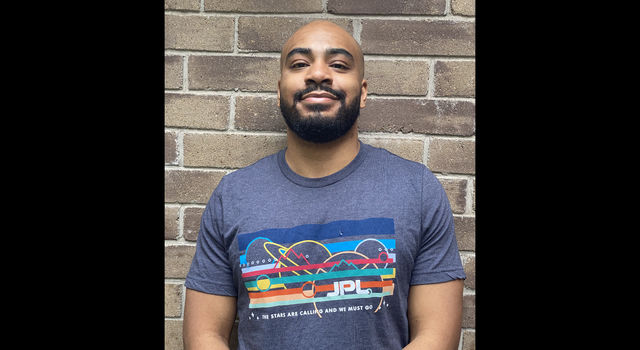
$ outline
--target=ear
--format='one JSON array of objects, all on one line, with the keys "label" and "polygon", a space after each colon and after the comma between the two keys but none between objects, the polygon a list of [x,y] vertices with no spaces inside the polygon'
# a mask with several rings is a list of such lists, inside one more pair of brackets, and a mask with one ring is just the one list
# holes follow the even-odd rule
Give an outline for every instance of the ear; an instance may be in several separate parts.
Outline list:
[{"label": "ear", "polygon": [[280,80],[278,80],[277,85],[277,106],[280,107]]},{"label": "ear", "polygon": [[363,79],[361,85],[361,91],[360,104],[360,108],[364,108],[366,104],[367,92],[367,80],[365,79]]}]

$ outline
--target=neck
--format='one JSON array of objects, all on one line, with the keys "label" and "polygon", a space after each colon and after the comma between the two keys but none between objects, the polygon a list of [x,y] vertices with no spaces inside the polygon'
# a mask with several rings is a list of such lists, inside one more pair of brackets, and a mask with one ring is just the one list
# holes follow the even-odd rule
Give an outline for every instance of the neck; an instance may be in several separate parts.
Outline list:
[{"label": "neck", "polygon": [[360,145],[357,132],[357,125],[355,125],[344,135],[338,139],[327,143],[318,144],[309,142],[300,138],[290,130],[287,130],[287,149],[285,153],[285,159],[288,165],[293,171],[299,175],[310,178],[318,178],[330,175],[339,171],[348,165],[357,155],[359,151]]}]

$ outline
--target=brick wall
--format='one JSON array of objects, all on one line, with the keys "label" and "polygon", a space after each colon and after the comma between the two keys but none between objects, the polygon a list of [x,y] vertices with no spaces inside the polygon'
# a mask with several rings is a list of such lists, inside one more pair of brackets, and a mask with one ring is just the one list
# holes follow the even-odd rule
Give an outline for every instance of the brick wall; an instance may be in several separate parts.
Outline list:
[{"label": "brick wall", "polygon": [[279,52],[283,43],[300,25],[319,18],[331,20],[353,34],[365,52],[365,76],[370,84],[367,107],[361,111],[359,122],[361,140],[427,165],[443,183],[453,210],[460,253],[468,276],[465,282],[463,319],[460,349],[475,350],[475,0],[419,0],[413,1],[353,0],[165,0],[165,330],[166,349],[182,349],[182,327],[184,295],[184,280],[194,253],[201,213],[211,193],[223,175],[277,151],[285,146],[285,126],[276,103],[276,88],[279,75]]}]

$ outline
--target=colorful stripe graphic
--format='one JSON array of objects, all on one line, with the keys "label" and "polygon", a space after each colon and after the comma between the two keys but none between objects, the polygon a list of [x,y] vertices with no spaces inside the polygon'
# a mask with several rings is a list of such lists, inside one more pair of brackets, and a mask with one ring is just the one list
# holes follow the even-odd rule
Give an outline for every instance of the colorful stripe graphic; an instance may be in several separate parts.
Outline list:
[{"label": "colorful stripe graphic", "polygon": [[365,235],[369,236],[374,235],[386,235],[395,233],[393,219],[387,218],[372,218],[361,220],[344,220],[336,221],[325,224],[310,224],[298,226],[290,228],[276,229],[268,229],[252,233],[238,235],[238,251],[244,251],[254,239],[262,237],[284,244],[301,241],[312,237],[317,241],[353,236]]},{"label": "colorful stripe graphic", "polygon": [[350,299],[369,298],[383,297],[392,294],[388,292],[384,292],[382,293],[373,293],[366,295],[351,294],[339,296],[326,297],[322,297],[303,300],[303,299],[288,300],[272,302],[268,303],[256,304],[253,303],[249,304],[249,308],[261,308],[286,305],[305,304],[303,303],[321,302]]},{"label": "colorful stripe graphic", "polygon": [[290,266],[281,268],[259,269],[242,273],[242,278],[247,277],[256,276],[264,274],[287,272],[292,271],[309,270],[332,267],[339,264],[343,262],[356,265],[363,264],[378,264],[393,263],[393,259],[382,260],[379,258],[377,259],[355,259],[346,261],[344,260],[318,264],[314,264],[295,266]]},{"label": "colorful stripe graphic", "polygon": [[240,253],[241,276],[250,298],[249,308],[263,308],[310,303],[373,298],[379,298],[378,307],[371,312],[377,312],[382,305],[382,301],[385,296],[393,295],[396,271],[395,264],[397,260],[395,232],[393,218],[371,218],[362,220],[344,220],[321,224],[312,224],[280,229],[269,229],[237,236]]},{"label": "colorful stripe graphic", "polygon": [[[388,268],[384,269],[374,269],[352,270],[305,275],[282,277],[269,279],[270,284],[302,282],[323,280],[328,279],[333,279],[345,277],[372,276],[378,276],[395,274],[395,268]],[[256,287],[258,279],[253,281],[245,282],[245,287]]]}]

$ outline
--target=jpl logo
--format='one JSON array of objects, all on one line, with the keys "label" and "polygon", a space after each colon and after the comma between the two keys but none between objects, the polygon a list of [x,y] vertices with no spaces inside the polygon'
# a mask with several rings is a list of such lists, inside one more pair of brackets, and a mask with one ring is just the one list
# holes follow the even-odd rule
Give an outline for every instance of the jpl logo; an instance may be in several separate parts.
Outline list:
[{"label": "jpl logo", "polygon": [[343,295],[347,292],[350,292],[355,290],[356,294],[370,294],[370,289],[365,290],[361,290],[360,284],[360,280],[351,281],[353,280],[345,280],[337,282],[339,281],[334,282],[334,291],[327,294],[327,296],[336,296]]}]

